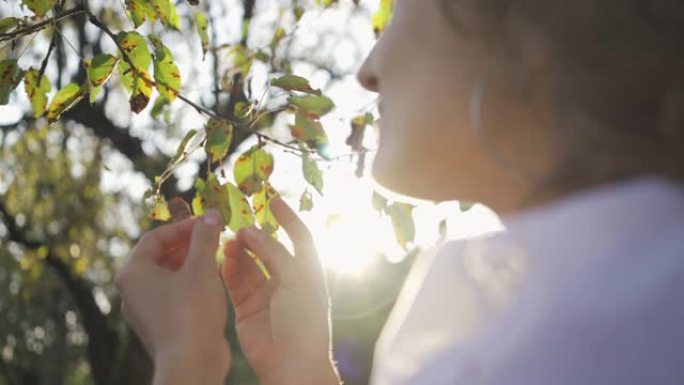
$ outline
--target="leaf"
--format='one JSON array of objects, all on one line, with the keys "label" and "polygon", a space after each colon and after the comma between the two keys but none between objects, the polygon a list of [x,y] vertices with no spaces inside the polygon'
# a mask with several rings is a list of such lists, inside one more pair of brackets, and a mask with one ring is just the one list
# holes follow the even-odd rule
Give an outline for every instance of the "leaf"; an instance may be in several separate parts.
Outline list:
[{"label": "leaf", "polygon": [[65,112],[74,106],[85,96],[84,87],[75,83],[71,83],[59,90],[52,100],[48,108],[47,117],[49,123],[55,122]]},{"label": "leaf", "polygon": [[92,87],[97,87],[102,85],[107,82],[111,75],[119,60],[118,58],[108,54],[97,54],[90,62],[87,73],[89,81]]},{"label": "leaf", "polygon": [[300,6],[295,6],[293,9],[293,13],[295,18],[295,22],[298,22],[301,18],[305,12],[304,8]]},{"label": "leaf", "polygon": [[159,221],[167,221],[171,219],[171,213],[167,204],[163,196],[160,196],[155,199],[155,203],[153,205],[150,209],[148,215],[151,219]]},{"label": "leaf", "polygon": [[139,33],[134,31],[126,32],[121,31],[116,37],[117,43],[128,56],[137,70],[148,71],[152,58],[149,49],[145,40]]},{"label": "leaf", "polygon": [[300,198],[299,212],[300,211],[311,211],[313,208],[313,196],[308,190],[303,192]]},{"label": "leaf", "polygon": [[311,185],[322,195],[323,183],[322,173],[317,164],[312,158],[305,153],[302,157],[302,170],[305,180]]},{"label": "leaf", "polygon": [[168,26],[176,30],[180,30],[181,26],[180,18],[178,14],[177,9],[174,3],[175,2],[169,2],[170,6],[169,11],[169,17]]},{"label": "leaf", "polygon": [[121,32],[116,36],[116,40],[120,47],[127,55],[133,64],[134,69],[125,61],[120,61],[118,68],[121,76],[121,80],[124,85],[131,94],[129,102],[132,111],[139,114],[148,104],[152,94],[152,87],[154,83],[147,71],[152,61],[151,55],[145,39],[138,32],[132,31],[130,32]]},{"label": "leaf", "polygon": [[394,4],[394,0],[381,0],[379,9],[372,17],[372,25],[377,38],[386,28],[389,24],[391,20]]},{"label": "leaf", "polygon": [[335,106],[331,99],[322,95],[307,95],[305,96],[291,96],[287,101],[292,105],[308,111],[306,112],[319,118],[332,110]]},{"label": "leaf", "polygon": [[462,212],[466,212],[472,209],[474,205],[474,203],[470,202],[459,202],[459,207],[461,211]]},{"label": "leaf", "polygon": [[177,66],[173,61],[173,56],[169,49],[164,45],[158,37],[152,35],[150,38],[155,48],[154,61],[153,59],[154,69],[154,78],[156,83],[156,87],[161,96],[169,100],[169,102],[173,102],[178,95],[181,85],[181,79],[179,70]]},{"label": "leaf", "polygon": [[150,114],[152,118],[157,119],[160,114],[165,111],[166,107],[170,106],[169,105],[169,101],[165,98],[161,96],[157,97],[154,103],[151,111]]},{"label": "leaf", "polygon": [[130,70],[130,66],[124,61],[119,61],[118,70],[120,74],[120,78],[125,87],[131,94],[129,101],[130,107],[133,112],[138,113],[142,111],[148,104],[152,94],[153,89],[152,88],[153,83],[148,72],[144,70],[138,70],[136,71]]},{"label": "leaf", "polygon": [[373,123],[374,119],[373,115],[370,113],[365,113],[367,114],[357,116],[352,119],[351,124],[352,131],[350,135],[346,140],[346,144],[350,146],[354,151],[360,152],[364,151],[363,142],[365,131],[366,126]]},{"label": "leaf", "polygon": [[333,4],[337,2],[337,0],[316,0],[316,4],[325,8],[329,7]]},{"label": "leaf", "polygon": [[231,215],[230,199],[228,189],[219,183],[215,174],[213,173],[209,173],[205,182],[199,179],[196,184],[197,198],[196,197],[197,202],[193,201],[193,209],[196,215],[201,215],[209,209],[216,209],[221,213],[224,224],[230,221]]},{"label": "leaf", "polygon": [[38,16],[43,16],[57,4],[57,0],[23,0],[23,3],[32,11]]},{"label": "leaf", "polygon": [[262,189],[262,184],[268,180],[274,169],[274,161],[273,156],[262,149],[258,146],[254,146],[239,157],[236,162],[234,168],[234,178],[239,188],[245,195],[250,196]]},{"label": "leaf", "polygon": [[321,90],[315,90],[310,86],[309,81],[305,78],[299,76],[293,75],[284,75],[284,76],[274,79],[270,83],[271,85],[288,91],[297,91],[304,92],[316,95],[321,95]]},{"label": "leaf", "polygon": [[291,135],[304,143],[311,148],[319,150],[329,143],[327,135],[319,121],[310,119],[303,110],[298,110],[295,114],[295,125],[291,127]]},{"label": "leaf", "polygon": [[198,32],[200,36],[201,43],[203,55],[203,61],[205,57],[209,47],[208,26],[207,19],[205,15],[200,11],[196,11],[193,15]]},{"label": "leaf", "polygon": [[407,249],[407,244],[414,241],[415,235],[415,225],[413,220],[412,213],[414,206],[404,203],[396,202],[389,206],[387,212],[391,219],[393,226],[396,238],[402,248]]},{"label": "leaf", "polygon": [[49,93],[51,89],[51,85],[46,75],[44,75],[38,80],[39,70],[32,68],[26,72],[24,79],[24,84],[26,93],[31,103],[32,110],[34,114],[34,117],[38,118],[44,114],[47,104],[47,93]]},{"label": "leaf", "polygon": [[16,59],[8,59],[0,61],[0,105],[4,105],[8,103],[11,92],[16,88],[24,74],[24,73],[19,67]]},{"label": "leaf", "polygon": [[205,149],[208,158],[214,163],[218,163],[222,161],[227,154],[232,142],[233,130],[233,126],[228,122],[224,120],[214,119],[210,119],[205,127],[207,138]]},{"label": "leaf", "polygon": [[171,5],[169,0],[148,0],[151,8],[155,14],[161,21],[165,26],[169,26],[170,19],[171,15]]},{"label": "leaf", "polygon": [[144,23],[149,15],[153,12],[150,7],[150,3],[146,0],[125,0],[125,4],[128,15],[130,19],[133,23],[135,28],[137,28]]},{"label": "leaf", "polygon": [[253,196],[253,204],[256,221],[263,230],[270,234],[271,234],[278,230],[279,226],[277,221],[271,211],[270,206],[270,202],[272,198],[278,195],[278,194],[269,183],[264,183],[262,188]]},{"label": "leaf", "polygon": [[192,129],[187,132],[178,147],[176,153],[169,163],[173,164],[180,160],[186,154],[187,148],[188,143],[194,138],[197,133],[197,130]]},{"label": "leaf", "polygon": [[280,27],[278,27],[274,33],[274,34],[269,45],[270,50],[273,55],[274,55],[278,45],[286,35],[286,32],[284,28]]},{"label": "leaf", "polygon": [[7,17],[0,20],[0,33],[5,33],[9,32],[15,28],[19,23],[19,19],[15,17]]},{"label": "leaf", "polygon": [[386,198],[385,198],[376,191],[374,191],[372,197],[372,205],[374,209],[381,213],[386,213],[386,212],[388,208],[388,203]]},{"label": "leaf", "polygon": [[443,219],[439,224],[439,232],[440,240],[442,240],[446,239],[448,232],[448,230],[447,219]]},{"label": "leaf", "polygon": [[230,219],[229,227],[234,232],[236,232],[243,228],[244,228],[254,225],[254,215],[250,204],[244,194],[235,186],[229,183],[225,184],[229,194],[230,207],[232,215]]}]

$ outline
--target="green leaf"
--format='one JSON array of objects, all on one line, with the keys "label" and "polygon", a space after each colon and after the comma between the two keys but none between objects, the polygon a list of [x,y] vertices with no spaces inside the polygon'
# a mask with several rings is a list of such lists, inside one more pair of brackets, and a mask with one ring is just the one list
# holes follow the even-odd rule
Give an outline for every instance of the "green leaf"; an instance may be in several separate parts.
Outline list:
[{"label": "green leaf", "polygon": [[176,30],[180,30],[181,26],[180,18],[178,14],[177,9],[174,3],[175,2],[170,2],[168,26]]},{"label": "green leaf", "polygon": [[149,211],[148,215],[151,219],[159,221],[169,221],[171,218],[171,213],[169,209],[168,205],[164,197],[161,196],[157,198],[156,197],[155,202]]},{"label": "green leaf", "polygon": [[274,34],[269,45],[270,50],[273,55],[274,55],[278,45],[286,35],[286,32],[284,28],[280,27],[278,27],[274,33]]},{"label": "green leaf", "polygon": [[321,124],[318,120],[315,120],[308,117],[305,111],[301,110],[297,110],[295,114],[295,125],[290,127],[292,136],[304,143],[306,143],[311,149],[320,149],[328,144],[328,137]]},{"label": "green leaf", "polygon": [[196,197],[197,202],[193,199],[193,210],[197,216],[209,209],[217,209],[222,215],[224,224],[230,221],[231,215],[230,199],[228,189],[219,183],[215,174],[209,173],[205,182],[198,180],[196,184],[197,198]]},{"label": "green leaf", "polygon": [[470,210],[471,210],[474,205],[474,203],[470,202],[459,202],[459,205],[461,212],[466,212]]},{"label": "green leaf", "polygon": [[304,14],[305,12],[304,8],[300,6],[295,6],[293,9],[293,14],[295,18],[295,22],[298,22]]},{"label": "green leaf", "polygon": [[303,192],[300,198],[299,212],[300,211],[311,211],[313,208],[313,196],[308,190]]},{"label": "green leaf", "polygon": [[19,19],[15,17],[7,17],[0,20],[0,33],[5,33],[9,32],[15,28],[19,23]]},{"label": "green leaf", "polygon": [[250,196],[262,189],[262,184],[268,180],[274,169],[274,161],[273,156],[262,149],[258,146],[254,146],[239,157],[236,162],[234,168],[234,177],[237,184],[240,189],[245,195]]},{"label": "green leaf", "polygon": [[439,223],[439,232],[440,240],[442,240],[446,239],[448,232],[448,228],[447,221],[448,220],[444,219]]},{"label": "green leaf", "polygon": [[288,100],[291,105],[298,107],[307,111],[308,114],[313,115],[319,118],[332,110],[335,106],[331,99],[322,95],[307,95],[305,96],[291,96]]},{"label": "green leaf", "polygon": [[315,90],[311,87],[309,81],[302,77],[294,75],[284,75],[284,76],[274,79],[270,82],[271,85],[288,91],[297,91],[304,92],[316,95],[321,95],[321,91],[317,89]]},{"label": "green leaf", "polygon": [[270,202],[272,198],[278,195],[278,194],[269,183],[264,183],[262,188],[253,196],[253,204],[256,221],[263,230],[270,234],[271,234],[278,230],[279,226],[277,221],[271,211],[270,206]]},{"label": "green leaf", "polygon": [[148,104],[152,94],[153,89],[152,87],[154,83],[151,79],[149,74],[146,70],[138,69],[137,71],[131,70],[127,62],[123,61],[120,61],[118,67],[120,78],[125,87],[131,94],[129,101],[130,107],[133,112],[138,113],[142,111]]},{"label": "green leaf", "polygon": [[329,7],[333,4],[337,2],[337,0],[316,0],[316,4],[325,8]]},{"label": "green leaf", "polygon": [[254,224],[254,215],[250,204],[244,194],[235,186],[227,182],[226,187],[229,193],[230,206],[232,215],[229,225],[230,229],[234,232],[236,232],[243,228],[251,226]]},{"label": "green leaf", "polygon": [[16,59],[7,59],[0,62],[0,105],[6,105],[9,101],[10,94],[19,83],[23,77],[24,73],[19,67]]},{"label": "green leaf", "polygon": [[195,11],[193,15],[198,32],[200,36],[201,43],[203,54],[203,61],[209,48],[208,25],[206,16],[200,11]]},{"label": "green leaf", "polygon": [[372,205],[374,209],[381,213],[386,213],[388,208],[388,203],[386,198],[385,198],[376,191],[374,191],[372,197]]},{"label": "green leaf", "polygon": [[121,31],[116,37],[116,40],[120,47],[128,56],[137,70],[141,70],[148,71],[152,58],[149,49],[145,40],[139,33],[134,31],[126,32]]},{"label": "green leaf", "polygon": [[97,54],[90,62],[87,73],[89,81],[92,87],[97,87],[102,85],[107,82],[111,75],[119,60],[118,58],[108,54]]},{"label": "green leaf", "polygon": [[169,163],[173,164],[180,160],[186,153],[188,144],[196,135],[198,131],[196,130],[192,129],[187,132],[178,147],[176,153]]},{"label": "green leaf", "polygon": [[396,202],[389,206],[387,212],[391,219],[393,226],[396,238],[401,247],[407,250],[407,244],[414,241],[415,235],[415,225],[413,220],[412,213],[414,206],[404,203]]},{"label": "green leaf", "polygon": [[34,114],[34,117],[38,118],[44,114],[47,104],[47,93],[49,93],[51,89],[51,85],[46,75],[44,75],[38,80],[39,70],[31,68],[26,73],[24,79],[24,84],[26,93],[31,103],[32,110]]},{"label": "green leaf", "polygon": [[160,114],[165,111],[167,106],[169,106],[169,101],[165,98],[160,96],[158,97],[157,97],[154,103],[151,111],[150,114],[152,118],[157,119]]},{"label": "green leaf", "polygon": [[222,161],[227,154],[232,142],[233,130],[233,126],[228,122],[224,120],[214,119],[210,119],[205,127],[207,138],[205,149],[208,158],[214,163]]},{"label": "green leaf", "polygon": [[365,113],[367,114],[357,116],[352,119],[351,124],[352,131],[350,135],[346,140],[346,144],[350,146],[354,151],[360,152],[364,150],[363,143],[365,132],[366,126],[373,123],[374,119],[373,115],[370,113]]},{"label": "green leaf", "polygon": [[394,0],[381,0],[379,9],[372,17],[372,26],[376,36],[379,36],[386,28],[389,24],[391,20],[394,4]]},{"label": "green leaf", "polygon": [[323,184],[323,180],[322,173],[316,162],[307,154],[305,152],[302,157],[302,169],[303,175],[306,181],[311,185],[322,195]]},{"label": "green leaf", "polygon": [[145,39],[138,32],[132,31],[130,32],[121,32],[116,36],[116,40],[120,47],[127,55],[133,64],[133,68],[124,60],[120,61],[118,68],[121,76],[121,80],[124,85],[131,94],[129,102],[132,111],[139,114],[148,104],[152,94],[152,89],[154,82],[147,71],[152,61],[151,55]]},{"label": "green leaf", "polygon": [[157,89],[162,97],[167,98],[171,103],[177,96],[181,86],[181,81],[180,72],[177,66],[173,61],[173,56],[169,49],[165,46],[157,36],[151,34],[150,38],[155,49],[153,62],[154,66],[154,76]]},{"label": "green leaf", "polygon": [[49,123],[55,122],[65,112],[74,106],[83,98],[85,94],[84,87],[75,83],[71,83],[59,90],[52,100],[48,108],[47,117]]},{"label": "green leaf", "polygon": [[152,20],[154,18],[153,12],[150,6],[149,1],[145,0],[125,0],[125,4],[128,15],[133,24],[137,28],[145,22],[148,16],[152,16]]},{"label": "green leaf", "polygon": [[148,0],[151,8],[155,14],[159,19],[166,26],[170,26],[171,10],[171,4],[169,0]]},{"label": "green leaf", "polygon": [[57,4],[57,0],[23,0],[23,4],[24,4],[32,11],[38,16],[43,16]]}]

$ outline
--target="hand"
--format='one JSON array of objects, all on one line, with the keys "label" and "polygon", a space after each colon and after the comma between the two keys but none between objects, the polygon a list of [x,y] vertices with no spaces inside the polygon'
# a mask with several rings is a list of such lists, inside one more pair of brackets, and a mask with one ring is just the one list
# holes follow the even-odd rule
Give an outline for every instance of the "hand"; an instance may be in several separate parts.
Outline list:
[{"label": "hand", "polygon": [[220,214],[213,209],[200,218],[192,218],[159,227],[145,234],[132,251],[125,265],[116,276],[115,283],[122,297],[122,308],[125,318],[141,339],[155,364],[155,383],[201,384],[222,384],[230,365],[230,351],[224,336],[224,330],[227,319],[227,301],[215,261],[216,250],[221,229]]},{"label": "hand", "polygon": [[[339,379],[331,359],[331,338],[329,316],[329,301],[324,276],[311,235],[306,227],[293,211],[279,197],[271,200],[271,210],[294,244],[295,256],[291,255],[284,246],[265,233],[253,227],[239,231],[235,240],[225,244],[224,252],[226,257],[222,274],[236,311],[236,332],[243,351],[263,385],[309,385],[338,385]],[[266,279],[247,252],[252,252],[262,260],[272,276],[270,280]]]}]

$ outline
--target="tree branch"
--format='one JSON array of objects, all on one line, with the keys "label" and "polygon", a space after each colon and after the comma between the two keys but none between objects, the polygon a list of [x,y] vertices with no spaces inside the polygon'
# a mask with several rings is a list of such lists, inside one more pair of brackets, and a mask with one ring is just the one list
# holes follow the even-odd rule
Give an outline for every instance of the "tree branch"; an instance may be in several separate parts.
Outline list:
[{"label": "tree branch", "polygon": [[56,22],[80,13],[84,12],[84,9],[81,7],[77,7],[64,12],[59,15],[52,18],[47,19],[43,21],[14,31],[9,33],[0,34],[0,42],[9,41],[22,36],[28,35],[43,29],[51,25]]}]

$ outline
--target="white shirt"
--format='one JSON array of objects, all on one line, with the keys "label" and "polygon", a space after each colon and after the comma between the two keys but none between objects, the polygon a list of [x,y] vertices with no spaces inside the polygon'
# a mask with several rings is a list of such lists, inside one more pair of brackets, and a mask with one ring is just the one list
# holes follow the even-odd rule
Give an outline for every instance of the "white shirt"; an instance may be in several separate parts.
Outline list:
[{"label": "white shirt", "polygon": [[446,243],[435,253],[422,256],[413,268],[377,345],[371,383],[375,385],[423,384],[428,385],[684,385],[684,186],[654,177],[646,177],[578,194],[546,206],[503,219],[506,231],[471,240]]}]

